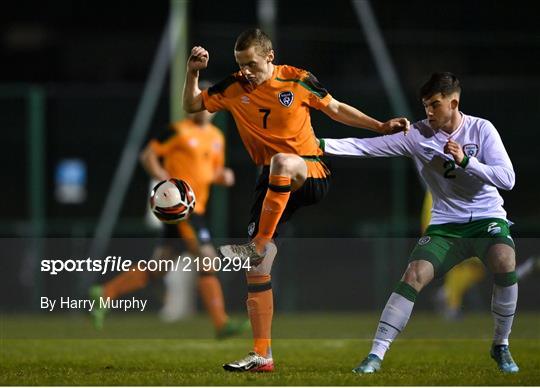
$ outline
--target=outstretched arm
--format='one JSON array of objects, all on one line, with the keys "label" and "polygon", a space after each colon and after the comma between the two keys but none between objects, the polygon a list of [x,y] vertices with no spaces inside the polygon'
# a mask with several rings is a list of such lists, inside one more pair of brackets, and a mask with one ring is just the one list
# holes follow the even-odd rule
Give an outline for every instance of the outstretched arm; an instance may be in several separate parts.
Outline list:
[{"label": "outstretched arm", "polygon": [[187,69],[183,92],[183,109],[189,113],[193,113],[201,111],[205,109],[201,91],[198,84],[199,76],[199,71],[207,67],[209,59],[209,52],[200,46],[197,46],[192,48],[190,56],[187,63]]},{"label": "outstretched arm", "polygon": [[353,127],[364,128],[383,134],[389,134],[402,131],[405,132],[409,131],[410,123],[406,118],[394,118],[383,123],[363,113],[357,109],[347,104],[341,102],[333,98],[328,105],[321,109],[324,113],[334,120]]},{"label": "outstretched arm", "polygon": [[404,133],[397,133],[391,135],[366,138],[319,139],[320,143],[320,147],[326,155],[346,156],[359,157],[363,158],[376,157],[411,156],[412,151],[412,146],[409,141],[409,136],[405,137]]}]

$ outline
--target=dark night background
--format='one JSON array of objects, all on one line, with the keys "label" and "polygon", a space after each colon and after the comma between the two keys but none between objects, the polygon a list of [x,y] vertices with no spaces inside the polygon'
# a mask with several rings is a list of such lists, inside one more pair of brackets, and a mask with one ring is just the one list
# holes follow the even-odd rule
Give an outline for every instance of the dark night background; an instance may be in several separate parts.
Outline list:
[{"label": "dark night background", "polygon": [[[0,15],[0,125],[3,135],[1,209],[1,234],[6,237],[25,237],[29,232],[28,135],[29,114],[25,91],[31,85],[41,87],[45,94],[44,235],[49,237],[92,236],[166,22],[169,9],[169,2],[143,2],[63,1],[45,2],[21,1],[6,3]],[[425,117],[416,92],[433,71],[453,71],[463,83],[461,111],[491,120],[500,133],[516,169],[517,183],[513,191],[503,193],[509,218],[516,223],[512,233],[519,238],[538,238],[540,210],[538,176],[538,124],[540,120],[540,31],[537,14],[530,5],[507,2],[371,2],[413,115],[411,122]],[[394,116],[372,56],[351,3],[335,2],[328,6],[304,2],[278,1],[275,35],[276,63],[286,63],[312,71],[333,96],[383,121]],[[398,189],[405,211],[401,236],[414,237],[419,233],[419,215],[424,193],[411,162],[403,161],[404,185],[396,188],[392,182],[393,160],[337,160],[332,160],[334,180],[330,194],[321,205],[300,211],[286,234],[291,237],[384,237],[398,234],[393,227],[392,191]],[[236,69],[232,50],[236,36],[246,28],[257,26],[256,3],[202,0],[189,3],[188,47],[200,44],[210,51],[210,66],[201,76],[216,82]],[[244,237],[256,171],[242,146],[231,118],[223,113],[228,143],[228,163],[237,173],[237,184],[225,197],[227,212],[225,227],[217,237]],[[153,236],[157,234],[144,223],[148,183],[144,170],[137,166],[115,230],[116,237]],[[59,160],[78,157],[87,163],[87,199],[80,205],[63,205],[54,198],[54,173]],[[318,137],[370,136],[369,132],[340,125],[313,111],[313,125]],[[147,138],[165,127],[169,119],[169,91],[166,83]],[[403,261],[393,271],[401,272]]]}]

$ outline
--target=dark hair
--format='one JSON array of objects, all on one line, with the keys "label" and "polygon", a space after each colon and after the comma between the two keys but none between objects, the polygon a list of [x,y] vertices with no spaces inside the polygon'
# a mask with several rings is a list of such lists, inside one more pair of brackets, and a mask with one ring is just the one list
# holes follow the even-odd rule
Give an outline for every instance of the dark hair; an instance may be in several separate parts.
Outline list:
[{"label": "dark hair", "polygon": [[238,37],[235,44],[235,51],[242,51],[254,46],[258,49],[259,54],[266,55],[272,50],[272,43],[270,38],[261,30],[257,28],[254,28],[243,31]]},{"label": "dark hair", "polygon": [[420,89],[420,99],[427,99],[440,92],[443,96],[446,96],[456,92],[461,93],[462,88],[461,88],[459,79],[452,73],[450,72],[438,72],[432,74],[430,78]]}]

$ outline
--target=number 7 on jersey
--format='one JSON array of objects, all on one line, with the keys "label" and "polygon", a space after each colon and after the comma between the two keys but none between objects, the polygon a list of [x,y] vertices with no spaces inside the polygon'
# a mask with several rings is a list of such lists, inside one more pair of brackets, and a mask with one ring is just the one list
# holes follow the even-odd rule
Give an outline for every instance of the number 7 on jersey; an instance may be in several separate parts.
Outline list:
[{"label": "number 7 on jersey", "polygon": [[269,115],[271,111],[271,110],[266,108],[262,108],[258,110],[260,111],[258,112],[264,113],[263,120],[263,128],[266,129],[267,127],[267,120]]}]

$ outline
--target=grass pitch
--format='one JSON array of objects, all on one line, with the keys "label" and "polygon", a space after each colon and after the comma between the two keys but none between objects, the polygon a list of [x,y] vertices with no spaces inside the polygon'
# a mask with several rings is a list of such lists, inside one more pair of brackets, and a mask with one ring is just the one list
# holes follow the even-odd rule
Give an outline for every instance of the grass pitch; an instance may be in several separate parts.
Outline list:
[{"label": "grass pitch", "polygon": [[162,323],[154,315],[111,315],[103,332],[95,332],[86,317],[69,315],[1,316],[0,385],[251,385],[454,385],[540,385],[540,314],[521,314],[516,317],[511,344],[512,352],[522,371],[515,375],[502,375],[489,356],[492,322],[489,314],[471,315],[458,322],[447,322],[432,314],[414,314],[401,337],[394,343],[384,362],[380,373],[362,376],[354,375],[351,370],[369,351],[371,339],[379,314],[334,314],[284,315],[275,317],[273,349],[277,372],[264,374],[232,374],[222,370],[221,363],[243,357],[250,348],[249,334],[237,339],[220,341],[211,338],[212,330],[207,318],[199,317],[173,324]]}]

